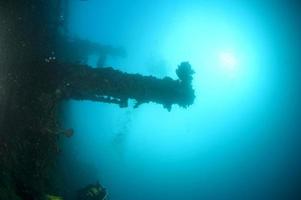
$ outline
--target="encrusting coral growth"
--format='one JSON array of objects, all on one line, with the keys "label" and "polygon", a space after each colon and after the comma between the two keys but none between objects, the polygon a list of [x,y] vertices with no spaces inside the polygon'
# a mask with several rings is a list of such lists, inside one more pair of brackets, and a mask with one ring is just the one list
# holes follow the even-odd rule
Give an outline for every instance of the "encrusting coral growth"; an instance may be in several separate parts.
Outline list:
[{"label": "encrusting coral growth", "polygon": [[[137,101],[136,107],[143,103],[154,102],[161,104],[170,111],[172,103],[186,108],[194,102],[194,91],[191,85],[193,71],[187,62],[182,63],[177,70],[178,80],[174,80],[168,77],[161,79],[150,76],[144,76],[137,74],[129,74],[110,68],[92,68],[82,64],[70,63],[62,63],[53,55],[56,51],[60,13],[57,9],[61,1],[20,0],[0,1],[0,34],[1,38],[0,55],[0,157],[0,199],[18,200],[23,199],[43,199],[48,194],[60,195],[61,191],[59,177],[55,177],[54,170],[59,151],[58,144],[59,137],[63,134],[69,138],[74,134],[71,128],[62,133],[58,120],[58,104],[65,99],[90,100],[117,104],[121,107],[126,107],[128,99],[133,99]],[[109,48],[112,54],[120,55],[119,52]],[[83,50],[82,54],[88,54]]]}]

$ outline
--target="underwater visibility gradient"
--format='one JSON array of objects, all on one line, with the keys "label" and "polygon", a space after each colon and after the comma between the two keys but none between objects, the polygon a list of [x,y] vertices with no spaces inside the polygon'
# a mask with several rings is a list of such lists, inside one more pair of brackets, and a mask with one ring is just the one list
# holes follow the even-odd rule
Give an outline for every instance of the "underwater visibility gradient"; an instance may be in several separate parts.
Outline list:
[{"label": "underwater visibility gradient", "polygon": [[0,200],[297,200],[301,198],[301,4],[297,1],[263,0],[90,0],[0,0]]},{"label": "underwater visibility gradient", "polygon": [[[194,104],[185,109],[175,106],[169,112],[160,105],[154,103],[144,104],[135,109],[133,101],[127,108],[121,109],[113,104],[94,103],[89,101],[65,101],[64,118],[64,126],[74,128],[74,137],[64,140],[63,159],[70,162],[67,168],[71,170],[70,174],[80,176],[71,181],[70,186],[75,188],[99,180],[107,189],[111,200],[153,199],[171,200],[184,199],[192,200],[253,199],[294,199],[300,190],[300,131],[300,62],[298,55],[300,40],[294,40],[300,32],[300,14],[298,5],[283,2],[255,1],[122,1],[115,0],[104,1],[89,0],[70,2],[69,30],[71,35],[95,42],[123,47],[128,55],[121,57],[108,56],[104,64],[131,73],[138,73],[160,77],[168,76],[176,78],[175,70],[180,61],[189,61],[195,73],[192,85],[195,90],[196,98]],[[96,67],[97,55],[91,55],[87,63]]]}]

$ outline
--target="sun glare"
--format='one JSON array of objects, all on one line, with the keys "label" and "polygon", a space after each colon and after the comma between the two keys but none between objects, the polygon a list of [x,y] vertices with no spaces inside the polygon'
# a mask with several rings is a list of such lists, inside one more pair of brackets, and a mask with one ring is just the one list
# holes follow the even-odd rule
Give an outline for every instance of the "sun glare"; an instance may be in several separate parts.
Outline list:
[{"label": "sun glare", "polygon": [[220,65],[222,70],[232,76],[234,76],[236,74],[238,62],[236,56],[231,52],[221,52],[219,55],[219,59]]},{"label": "sun glare", "polygon": [[231,68],[231,67],[235,67],[237,64],[237,60],[233,53],[227,52],[224,52],[220,53],[219,57],[221,64],[222,64]]}]

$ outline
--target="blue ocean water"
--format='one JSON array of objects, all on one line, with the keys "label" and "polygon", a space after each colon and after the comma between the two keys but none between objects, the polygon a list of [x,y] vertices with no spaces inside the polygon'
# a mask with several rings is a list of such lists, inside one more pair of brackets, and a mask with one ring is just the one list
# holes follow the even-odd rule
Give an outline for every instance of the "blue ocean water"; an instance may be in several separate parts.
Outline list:
[{"label": "blue ocean water", "polygon": [[[79,38],[102,44],[123,47],[126,52],[126,57],[107,56],[105,64],[126,72],[157,76],[161,78],[165,76],[176,78],[175,70],[181,61],[189,61],[195,71],[193,85],[196,95],[195,103],[186,109],[174,105],[170,113],[160,105],[152,103],[142,105],[136,109],[131,106],[124,108],[111,104],[96,103],[88,101],[65,101],[63,127],[74,129],[75,135],[69,139],[64,139],[62,158],[70,177],[70,183],[66,183],[73,191],[99,180],[103,186],[107,188],[110,200],[137,200],[160,199],[169,200],[186,199],[190,200],[295,199],[299,192],[301,173],[300,134],[300,73],[298,57],[300,17],[297,4],[274,1],[200,1],[178,0],[170,1],[89,0],[87,1],[71,1],[69,7],[69,33],[71,37]],[[91,54],[88,64],[95,67],[97,55]]]}]

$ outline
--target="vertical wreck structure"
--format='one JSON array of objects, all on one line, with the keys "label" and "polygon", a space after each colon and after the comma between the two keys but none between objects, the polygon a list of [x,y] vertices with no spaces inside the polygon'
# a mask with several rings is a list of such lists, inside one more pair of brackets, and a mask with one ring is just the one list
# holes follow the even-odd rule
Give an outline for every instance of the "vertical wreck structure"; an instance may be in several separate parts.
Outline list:
[{"label": "vertical wreck structure", "polygon": [[[161,104],[169,110],[174,103],[185,108],[193,103],[195,96],[191,85],[193,72],[188,62],[181,63],[176,71],[178,79],[174,80],[168,77],[161,79],[150,76],[144,76],[137,74],[130,74],[109,68],[92,68],[87,65],[67,62],[74,54],[67,52],[56,55],[61,38],[57,30],[61,23],[61,16],[58,10],[61,1],[22,0],[5,0],[0,2],[0,108],[0,199],[18,200],[23,199],[43,199],[46,194],[59,194],[63,187],[59,189],[60,183],[55,175],[53,170],[59,150],[58,139],[61,131],[57,118],[57,106],[63,99],[88,100],[117,104],[121,107],[127,107],[129,98],[136,101],[135,108],[144,103],[153,102]],[[60,62],[60,59],[53,59],[61,56],[66,63]],[[119,54],[114,51],[109,54]],[[64,59],[67,54],[71,57]]]}]

